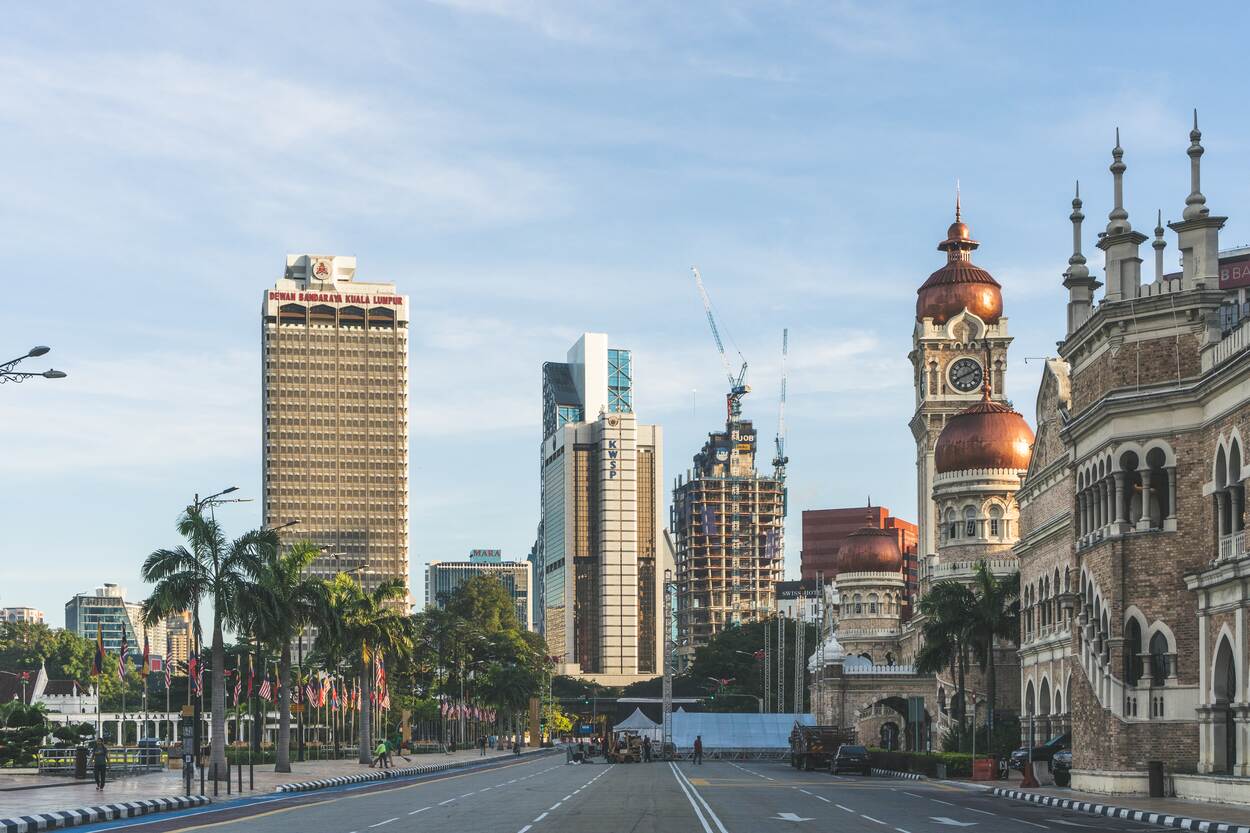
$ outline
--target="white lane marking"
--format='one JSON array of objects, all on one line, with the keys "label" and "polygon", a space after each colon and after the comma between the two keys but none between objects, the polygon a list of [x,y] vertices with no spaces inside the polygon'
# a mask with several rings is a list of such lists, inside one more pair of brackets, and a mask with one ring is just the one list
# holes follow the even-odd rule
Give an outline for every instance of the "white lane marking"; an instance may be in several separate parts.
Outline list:
[{"label": "white lane marking", "polygon": [[410,812],[407,814],[414,815],[427,810],[431,808],[428,806]]},{"label": "white lane marking", "polygon": [[935,798],[931,798],[932,801],[948,806],[953,806],[951,807],[957,806],[953,804],[953,803],[938,799]]},{"label": "white lane marking", "polygon": [[566,795],[562,800],[562,801],[566,801],[570,799],[572,797],[571,794],[570,795]]},{"label": "white lane marking", "polygon": [[970,811],[992,816],[997,815],[989,811],[968,807],[964,808]]},{"label": "white lane marking", "polygon": [[878,824],[884,825],[887,823],[885,822],[865,814],[861,814],[861,817],[867,820],[874,822]]},{"label": "white lane marking", "polygon": [[924,796],[910,792],[906,791],[903,791],[903,794],[918,798],[923,798]]},{"label": "white lane marking", "polygon": [[547,812],[544,812],[533,820],[533,823],[537,823],[543,820],[548,814]]},{"label": "white lane marking", "polygon": [[693,784],[688,778],[685,773],[673,765],[675,771],[678,777],[682,779],[698,801],[702,804],[703,808],[721,833],[728,833],[723,824],[719,818]]},{"label": "white lane marking", "polygon": [[442,806],[453,802],[457,800],[455,798],[451,798],[442,802],[439,802],[439,806]]},{"label": "white lane marking", "polygon": [[856,812],[850,808],[840,804],[836,804],[836,806],[845,811],[851,813]]},{"label": "white lane marking", "polygon": [[493,787],[489,787],[489,786],[481,789],[480,791],[483,792],[493,789]]},{"label": "white lane marking", "polygon": [[894,830],[898,832],[896,833],[910,833],[910,831],[908,831],[900,827],[895,827]]},{"label": "white lane marking", "polygon": [[562,805],[563,802],[557,802],[557,803],[550,807],[548,811],[553,811],[555,810]]},{"label": "white lane marking", "polygon": [[831,800],[822,796],[813,794],[816,798],[823,801],[827,803],[831,803]]},{"label": "white lane marking", "polygon": [[369,826],[370,828],[374,828],[379,827],[392,822],[399,820],[397,816],[378,823]]},{"label": "white lane marking", "polygon": [[458,797],[463,798],[469,797],[475,794],[474,792],[469,792]]},{"label": "white lane marking", "polygon": [[1015,817],[1011,817],[1013,820],[1043,829],[1050,829],[1043,825],[1039,824]]},{"label": "white lane marking", "polygon": [[677,771],[675,765],[669,762],[680,789],[687,798],[693,809],[705,833],[712,833],[712,830],[699,807],[683,782],[677,775]]},{"label": "white lane marking", "polygon": [[517,832],[520,833],[526,833],[531,829],[531,825],[526,825]]},{"label": "white lane marking", "polygon": [[809,791],[805,789],[799,788],[798,788],[800,792],[804,793],[808,795],[814,795]]}]

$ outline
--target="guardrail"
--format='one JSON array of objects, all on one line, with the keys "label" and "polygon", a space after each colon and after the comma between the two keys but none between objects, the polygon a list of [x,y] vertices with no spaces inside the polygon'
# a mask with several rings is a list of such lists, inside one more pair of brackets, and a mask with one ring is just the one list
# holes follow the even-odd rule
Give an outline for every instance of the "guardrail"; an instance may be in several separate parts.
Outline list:
[{"label": "guardrail", "polygon": [[[169,756],[163,749],[152,747],[109,748],[107,759],[107,770],[111,778],[115,777],[159,771],[167,766]],[[74,773],[76,748],[67,748],[50,747],[40,749],[37,755],[37,765],[39,774],[72,776]],[[90,749],[88,749],[88,767],[90,768]]]}]

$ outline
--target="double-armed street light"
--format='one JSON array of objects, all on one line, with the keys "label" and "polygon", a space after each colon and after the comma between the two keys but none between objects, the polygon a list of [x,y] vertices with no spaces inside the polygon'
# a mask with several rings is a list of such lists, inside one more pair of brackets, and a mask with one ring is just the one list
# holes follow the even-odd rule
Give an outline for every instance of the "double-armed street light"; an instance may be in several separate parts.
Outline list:
[{"label": "double-armed street light", "polygon": [[28,358],[39,357],[48,353],[51,349],[46,346],[34,346],[26,354],[6,362],[0,363],[0,384],[8,382],[20,383],[30,378],[39,377],[50,379],[57,379],[64,378],[68,375],[62,371],[51,369],[41,372],[22,372],[15,369],[18,364]]}]

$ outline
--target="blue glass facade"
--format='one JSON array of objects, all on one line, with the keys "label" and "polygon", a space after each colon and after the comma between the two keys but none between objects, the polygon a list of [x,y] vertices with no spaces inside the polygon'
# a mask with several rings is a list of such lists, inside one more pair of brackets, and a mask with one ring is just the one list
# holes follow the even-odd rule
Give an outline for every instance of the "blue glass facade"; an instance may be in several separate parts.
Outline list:
[{"label": "blue glass facade", "polygon": [[630,350],[608,349],[608,408],[610,412],[621,413],[633,413],[632,392],[632,365],[631,354]]}]

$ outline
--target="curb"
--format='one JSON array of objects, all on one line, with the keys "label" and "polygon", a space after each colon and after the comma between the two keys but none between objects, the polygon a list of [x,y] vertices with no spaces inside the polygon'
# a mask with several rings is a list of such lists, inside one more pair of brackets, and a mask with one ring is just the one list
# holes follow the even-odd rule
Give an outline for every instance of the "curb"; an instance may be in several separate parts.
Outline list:
[{"label": "curb", "polygon": [[871,768],[870,771],[872,775],[882,777],[911,780],[928,780],[928,777],[919,773],[897,771],[885,769]]},{"label": "curb", "polygon": [[999,797],[1018,800],[1096,815],[1147,823],[1175,829],[1198,831],[1205,833],[1250,833],[1250,826],[1185,817],[1063,798],[1002,788],[993,788],[992,794]]},{"label": "curb", "polygon": [[[393,768],[311,781],[283,784],[276,787],[274,792],[283,793],[291,793],[311,791],[349,784],[390,780],[396,778],[426,775],[455,769],[459,769],[501,759],[513,760],[518,756],[500,756],[490,759],[471,759],[467,761],[452,762],[411,767]],[[524,758],[552,752],[550,749],[539,749],[521,753],[519,757]]]},{"label": "curb", "polygon": [[84,824],[147,815],[209,804],[212,800],[205,795],[187,797],[179,796],[126,802],[76,809],[33,814],[11,819],[0,819],[0,833],[25,833],[69,827]]}]

